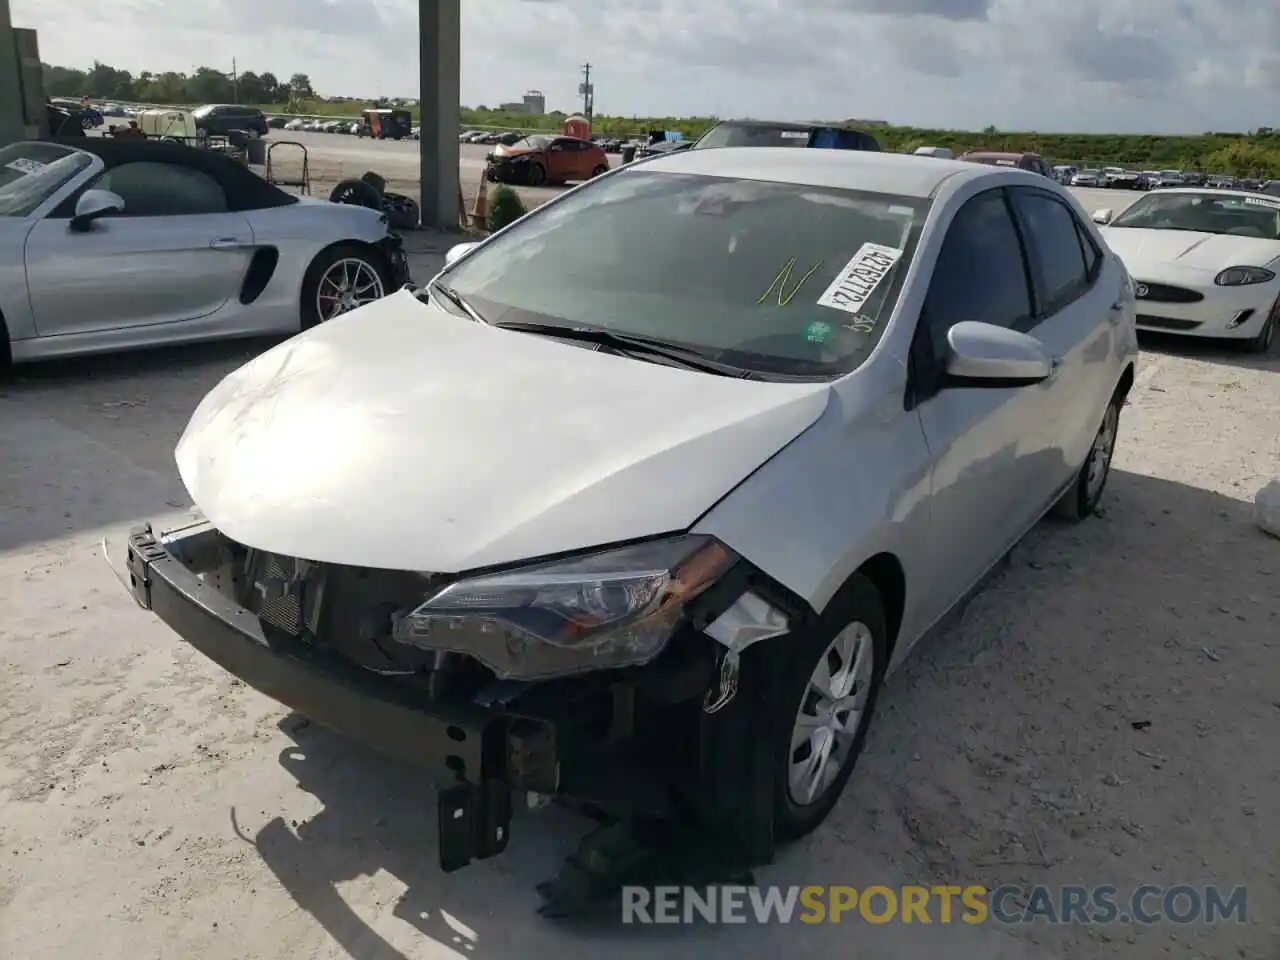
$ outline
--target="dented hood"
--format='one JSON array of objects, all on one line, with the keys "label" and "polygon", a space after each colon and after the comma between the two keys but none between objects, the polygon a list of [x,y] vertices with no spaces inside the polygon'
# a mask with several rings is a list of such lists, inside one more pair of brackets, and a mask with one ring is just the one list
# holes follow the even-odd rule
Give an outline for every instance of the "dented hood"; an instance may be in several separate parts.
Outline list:
[{"label": "dented hood", "polygon": [[461,319],[401,292],[293,338],[231,373],[199,405],[179,442],[175,460],[195,505],[226,535],[249,546],[318,561],[379,568],[451,573],[684,529],[820,416],[827,404],[828,385],[749,382],[604,354],[534,334],[506,331]]}]

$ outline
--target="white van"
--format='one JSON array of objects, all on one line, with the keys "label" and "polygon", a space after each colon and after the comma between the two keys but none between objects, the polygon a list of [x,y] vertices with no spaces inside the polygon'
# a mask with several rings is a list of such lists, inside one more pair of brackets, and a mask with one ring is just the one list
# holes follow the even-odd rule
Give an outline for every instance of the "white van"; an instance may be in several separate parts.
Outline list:
[{"label": "white van", "polygon": [[948,148],[932,146],[921,146],[914,151],[914,155],[919,156],[925,156],[943,159],[954,159],[954,152]]},{"label": "white van", "polygon": [[189,112],[177,110],[155,109],[139,111],[137,118],[138,127],[146,136],[156,138],[173,138],[194,139],[198,136],[195,121]]}]

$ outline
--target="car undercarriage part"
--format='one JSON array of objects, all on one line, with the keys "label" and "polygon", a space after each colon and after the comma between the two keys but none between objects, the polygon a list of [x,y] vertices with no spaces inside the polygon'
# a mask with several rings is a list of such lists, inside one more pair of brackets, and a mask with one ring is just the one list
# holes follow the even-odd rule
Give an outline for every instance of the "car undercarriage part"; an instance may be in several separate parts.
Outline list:
[{"label": "car undercarriage part", "polygon": [[[198,520],[165,534],[139,527],[130,536],[127,563],[130,587],[139,604],[154,611],[190,644],[261,692],[347,736],[433,772],[439,781],[439,866],[448,872],[503,851],[510,839],[512,792],[565,798],[595,814],[602,823],[542,891],[549,916],[587,912],[631,882],[728,882],[773,859],[777,658],[786,642],[754,644],[800,624],[804,607],[746,564],[737,562],[690,602],[683,625],[657,658],[639,666],[535,680],[501,679],[478,659],[458,651],[427,649],[395,641],[397,617],[459,579],[444,574],[425,584],[423,574],[318,563],[247,548],[223,536],[208,521]],[[711,557],[695,547],[688,557]]]},{"label": "car undercarriage part", "polygon": [[[264,176],[268,182],[281,187],[295,187],[304,195],[311,195],[311,183],[309,167],[309,157],[307,147],[298,141],[283,140],[277,141],[273,140],[267,148]],[[299,172],[295,175],[280,175],[278,165],[280,161],[273,156],[276,150],[281,147],[293,149],[299,152]]]}]

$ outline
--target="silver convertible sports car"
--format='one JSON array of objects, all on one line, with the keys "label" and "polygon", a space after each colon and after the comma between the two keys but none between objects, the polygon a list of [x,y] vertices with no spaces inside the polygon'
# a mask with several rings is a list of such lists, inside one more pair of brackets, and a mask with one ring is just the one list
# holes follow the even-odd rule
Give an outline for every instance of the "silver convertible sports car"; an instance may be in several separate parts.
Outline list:
[{"label": "silver convertible sports car", "polygon": [[404,253],[381,211],[287,194],[228,157],[174,143],[86,138],[74,143],[25,141],[0,149],[0,364],[192,341],[297,332],[392,292],[409,281]]}]

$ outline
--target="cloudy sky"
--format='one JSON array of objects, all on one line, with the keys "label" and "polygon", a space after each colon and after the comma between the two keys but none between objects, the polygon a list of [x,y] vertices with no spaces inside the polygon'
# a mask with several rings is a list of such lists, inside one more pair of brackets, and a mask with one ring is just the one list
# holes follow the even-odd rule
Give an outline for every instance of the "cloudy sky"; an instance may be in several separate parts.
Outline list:
[{"label": "cloudy sky", "polygon": [[[463,102],[471,105],[517,99],[529,87],[544,90],[551,108],[574,109],[580,63],[594,63],[598,113],[629,115],[705,115],[783,118],[865,118],[922,126],[1070,131],[1167,131],[1240,130],[1280,124],[1274,109],[1280,89],[1280,0],[701,0],[462,0]],[[15,25],[38,27],[44,61],[86,67],[96,58],[125,70],[190,70],[196,65],[272,71],[281,77],[306,72],[325,95],[415,95],[417,79],[416,0],[120,0],[99,5],[63,0],[10,0]]]}]

